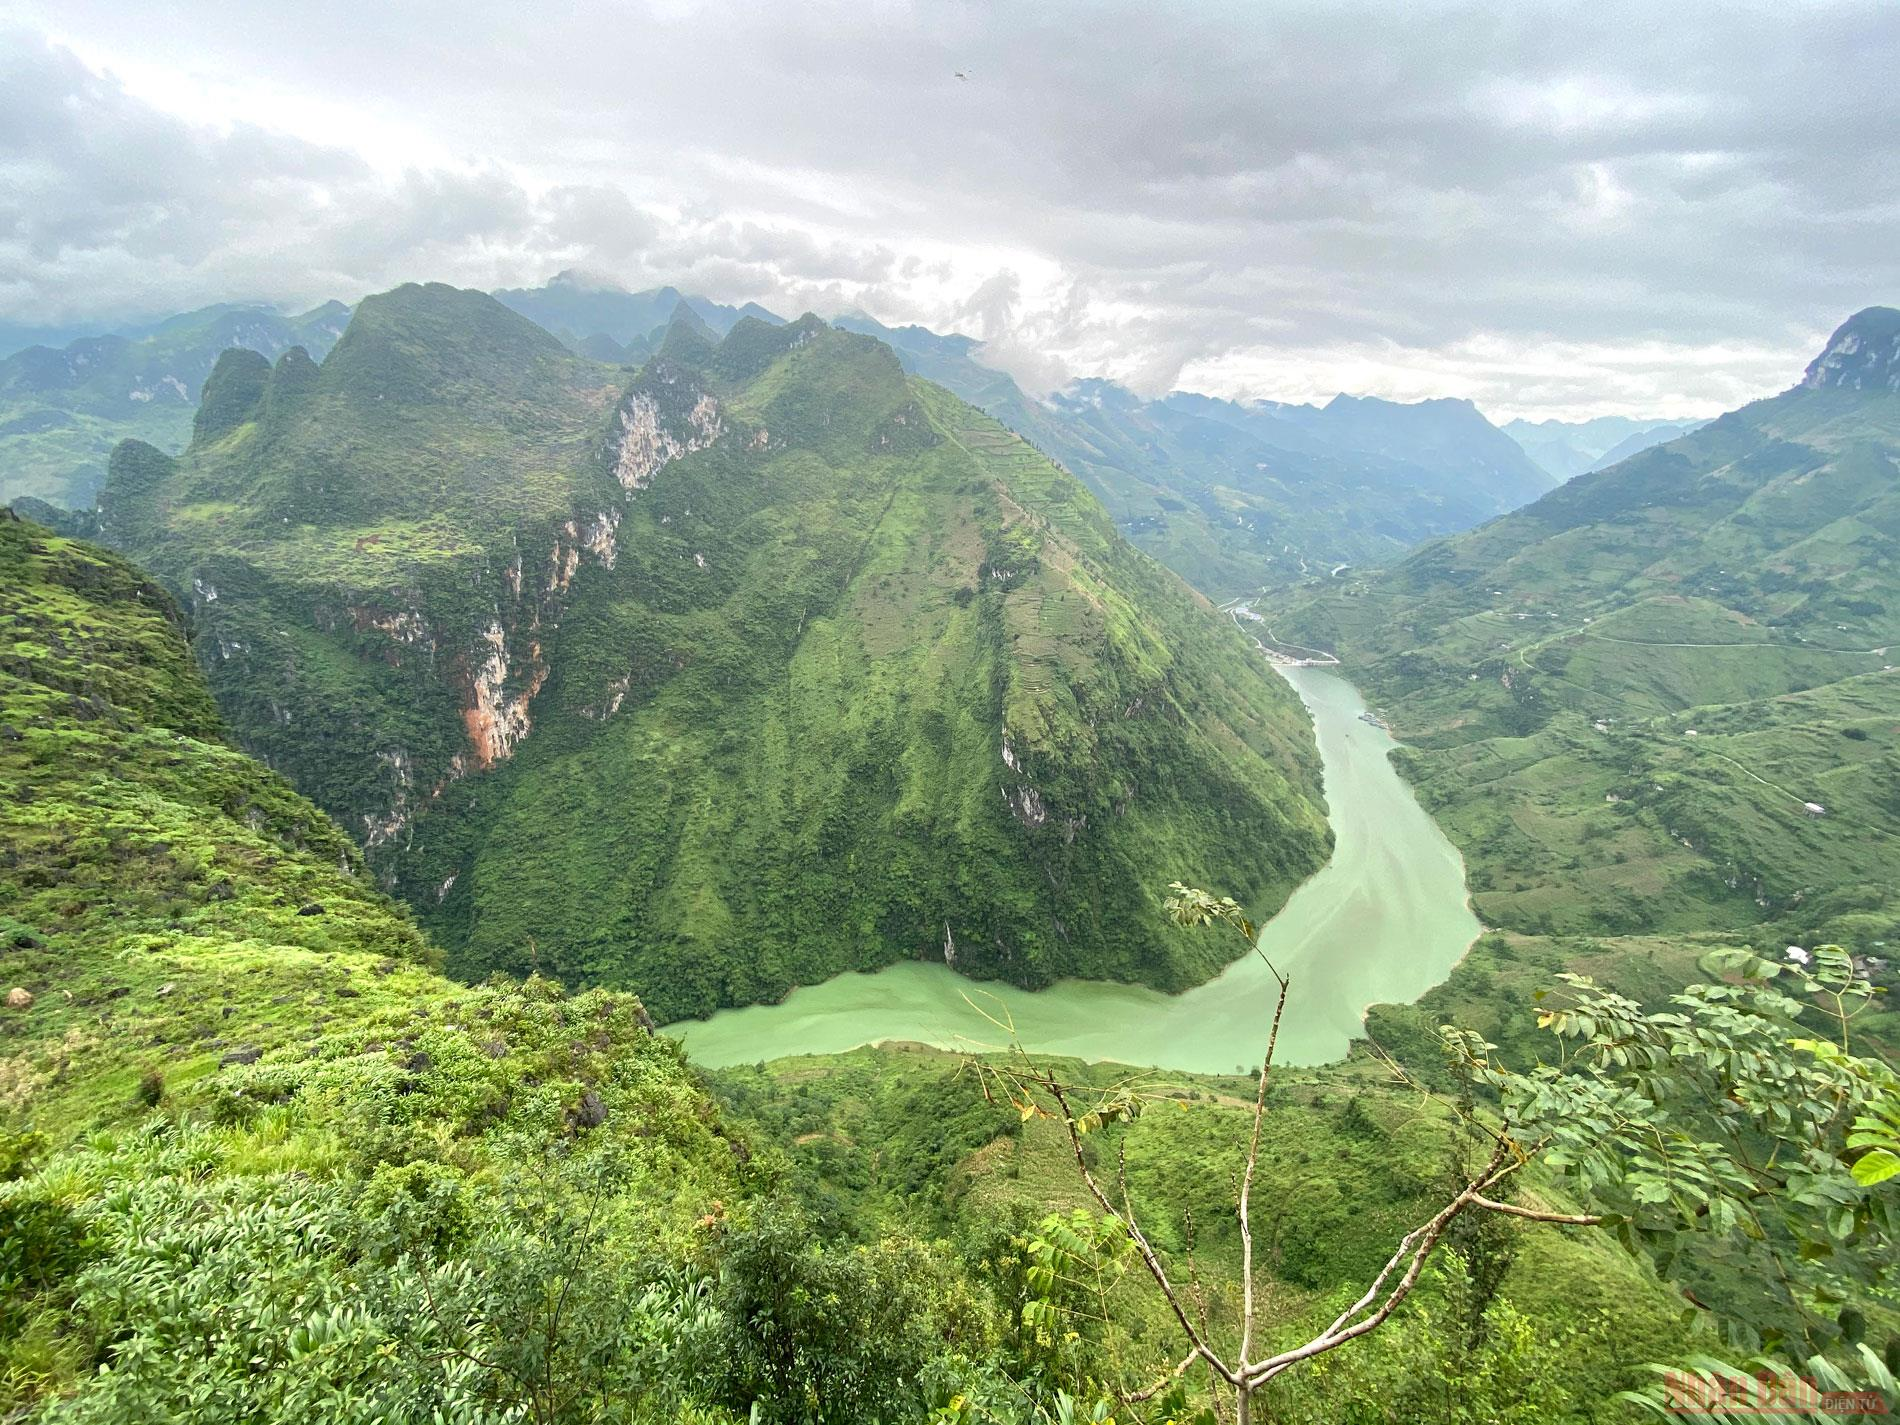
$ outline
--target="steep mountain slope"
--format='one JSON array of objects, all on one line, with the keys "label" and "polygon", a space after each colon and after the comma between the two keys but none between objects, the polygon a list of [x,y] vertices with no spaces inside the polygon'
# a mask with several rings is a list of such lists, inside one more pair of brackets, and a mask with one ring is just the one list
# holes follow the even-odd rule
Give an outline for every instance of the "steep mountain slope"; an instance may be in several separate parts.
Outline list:
[{"label": "steep mountain slope", "polygon": [[180,315],[132,336],[82,337],[59,350],[32,346],[0,361],[0,502],[28,495],[68,509],[89,507],[103,481],[108,455],[121,438],[135,437],[171,451],[181,448],[188,437],[199,391],[220,353],[237,346],[275,356],[297,344],[320,357],[340,335],[349,311],[331,302],[299,317],[288,317],[268,308],[226,305]]},{"label": "steep mountain slope", "polygon": [[[0,511],[0,980],[8,990],[0,1047],[0,1413],[75,1421],[523,1419],[506,1376],[462,1367],[444,1341],[502,1360],[540,1292],[640,1291],[631,1263],[679,1248],[703,1214],[737,1198],[745,1145],[725,1138],[714,1105],[632,996],[598,991],[570,998],[549,982],[467,989],[429,968],[440,956],[374,882],[349,838],[281,778],[227,744],[170,597],[117,555],[60,538]],[[586,1244],[590,1284],[576,1288],[574,1267],[534,1259],[536,1223]]]},{"label": "steep mountain slope", "polygon": [[1726,929],[1755,936],[1826,937],[1864,948],[1900,935],[1900,473],[1900,394],[1891,377],[1900,316],[1875,308],[1846,322],[1798,386],[1600,473],[1580,476],[1522,511],[1421,550],[1383,575],[1289,597],[1274,626],[1287,637],[1336,647],[1414,746],[1407,768],[1473,862],[1474,900],[1485,919],[1511,928],[1603,932]]},{"label": "steep mountain slope", "polygon": [[773,996],[794,984],[923,954],[1030,985],[1075,973],[1182,987],[1216,970],[1204,942],[1162,926],[1155,899],[1173,877],[1229,886],[1261,910],[1275,906],[1325,855],[1315,757],[1298,703],[1225,619],[1121,540],[1087,491],[993,421],[903,371],[887,347],[807,318],[785,327],[744,319],[715,347],[695,325],[676,321],[638,378],[569,355],[554,338],[483,295],[430,286],[368,298],[325,363],[227,356],[209,383],[192,449],[178,462],[134,442],[118,451],[100,513],[106,537],[138,553],[190,599],[209,681],[242,740],[363,837],[373,865],[441,932],[459,971],[540,966],[574,979],[634,985],[667,1018]]},{"label": "steep mountain slope", "polygon": [[1501,483],[1493,471],[1473,480],[1467,468],[1483,466],[1441,435],[1438,452],[1451,452],[1442,467],[1409,455],[1393,456],[1343,445],[1302,417],[1287,419],[1280,408],[1177,393],[1151,403],[1110,382],[1088,379],[1039,402],[1026,396],[1008,376],[976,360],[977,341],[915,327],[887,329],[861,313],[839,318],[837,325],[887,340],[911,370],[947,387],[1019,433],[1087,482],[1129,539],[1203,590],[1220,597],[1280,586],[1341,565],[1385,562],[1423,539],[1469,527],[1537,492],[1502,501],[1490,487]]}]

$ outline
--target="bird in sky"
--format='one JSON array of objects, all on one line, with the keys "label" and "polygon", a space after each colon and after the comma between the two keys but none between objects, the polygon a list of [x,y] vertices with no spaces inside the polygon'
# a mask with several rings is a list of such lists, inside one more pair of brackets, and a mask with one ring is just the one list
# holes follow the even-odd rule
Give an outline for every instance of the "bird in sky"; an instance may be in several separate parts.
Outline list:
[{"label": "bird in sky", "polygon": [[954,73],[956,78],[961,81],[967,81],[969,76],[964,72],[958,71]]}]

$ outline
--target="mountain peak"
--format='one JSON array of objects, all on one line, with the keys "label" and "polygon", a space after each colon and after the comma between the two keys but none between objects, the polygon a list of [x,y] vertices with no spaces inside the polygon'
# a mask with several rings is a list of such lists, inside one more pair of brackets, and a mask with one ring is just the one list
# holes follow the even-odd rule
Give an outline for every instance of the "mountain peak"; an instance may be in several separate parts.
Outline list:
[{"label": "mountain peak", "polygon": [[1825,348],[1806,369],[1802,385],[1811,389],[1830,388],[1900,391],[1900,310],[1886,307],[1869,307],[1853,315],[1835,331]]}]

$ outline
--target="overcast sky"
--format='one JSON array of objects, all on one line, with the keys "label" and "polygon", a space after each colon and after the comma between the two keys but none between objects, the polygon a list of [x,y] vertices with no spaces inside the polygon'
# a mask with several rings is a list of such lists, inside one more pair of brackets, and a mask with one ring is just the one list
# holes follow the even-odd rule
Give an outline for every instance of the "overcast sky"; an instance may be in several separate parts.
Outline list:
[{"label": "overcast sky", "polygon": [[104,322],[240,297],[307,305],[424,278],[485,287],[533,284],[572,266],[634,288],[667,282],[717,298],[967,330],[1030,385],[1104,373],[1139,387],[1304,400],[1346,390],[1406,398],[1469,395],[1494,417],[1711,413],[1790,385],[1828,331],[1859,306],[1900,301],[1900,3],[1448,5],[1402,0],[1355,5],[960,3],[490,3],[0,0],[0,323]]}]

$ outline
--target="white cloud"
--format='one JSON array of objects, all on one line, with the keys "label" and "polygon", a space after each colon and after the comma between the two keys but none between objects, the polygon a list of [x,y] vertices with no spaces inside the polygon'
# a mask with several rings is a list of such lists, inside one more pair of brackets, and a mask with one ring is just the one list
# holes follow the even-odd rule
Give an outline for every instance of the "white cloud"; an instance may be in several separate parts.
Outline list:
[{"label": "white cloud", "polygon": [[285,8],[200,0],[179,13],[115,0],[16,0],[16,9],[68,51],[24,35],[0,57],[0,320],[101,319],[239,296],[346,299],[409,277],[520,285],[577,265],[633,286],[662,282],[786,308],[862,306],[884,321],[961,324],[1032,387],[1102,372],[1154,391],[1178,381],[1282,399],[1352,389],[1471,396],[1500,414],[1713,409],[1792,381],[1818,336],[1859,305],[1900,299],[1893,235],[1900,212],[1900,10],[1884,3],[1499,5],[1045,3],[577,4],[533,12],[495,0]]}]

